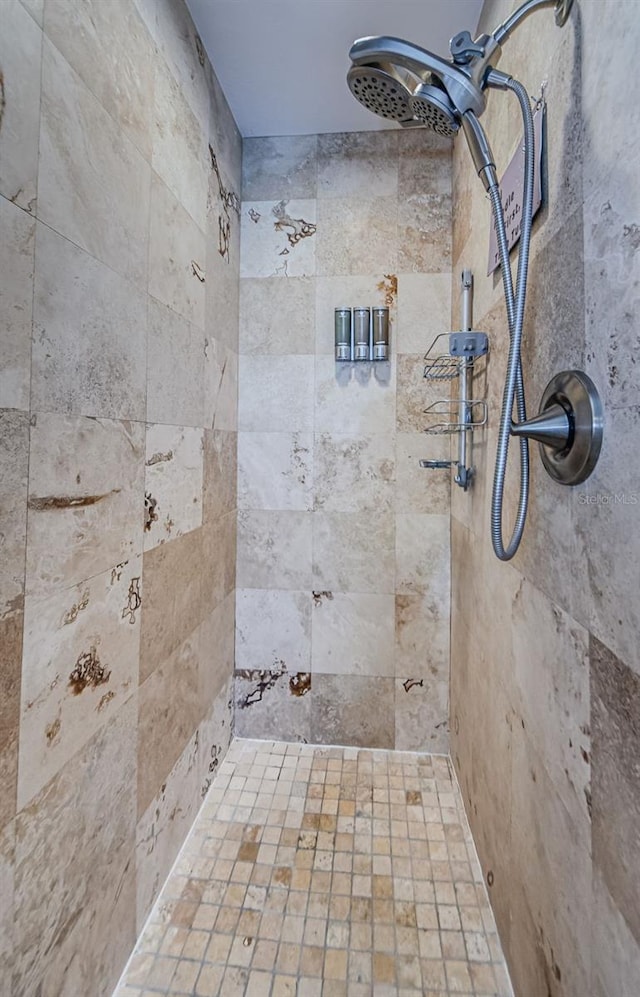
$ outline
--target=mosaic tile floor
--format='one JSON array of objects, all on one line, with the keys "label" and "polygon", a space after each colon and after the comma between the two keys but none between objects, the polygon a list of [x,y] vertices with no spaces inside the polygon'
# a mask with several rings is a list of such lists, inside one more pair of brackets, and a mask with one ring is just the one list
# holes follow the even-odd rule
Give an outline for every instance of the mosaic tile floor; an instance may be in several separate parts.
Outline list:
[{"label": "mosaic tile floor", "polygon": [[157,994],[205,997],[390,997],[462,995],[512,995],[495,926],[459,794],[446,757],[399,752],[319,747],[289,743],[237,740],[232,743],[176,865],[149,920],[114,997],[150,997]]}]

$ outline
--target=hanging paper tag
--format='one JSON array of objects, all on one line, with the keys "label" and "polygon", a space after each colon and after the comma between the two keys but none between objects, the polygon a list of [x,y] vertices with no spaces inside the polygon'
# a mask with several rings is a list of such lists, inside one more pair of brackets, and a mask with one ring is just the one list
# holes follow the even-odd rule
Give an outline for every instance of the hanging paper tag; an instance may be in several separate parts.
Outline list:
[{"label": "hanging paper tag", "polygon": [[[505,219],[509,251],[519,241],[521,229],[523,194],[524,160],[524,138],[516,150],[503,175],[500,185],[501,197]],[[533,215],[534,217],[542,203],[541,170],[543,147],[543,125],[544,105],[537,108],[533,114],[535,154]],[[490,240],[487,275],[493,273],[500,264],[497,237],[493,212],[491,212]]]}]

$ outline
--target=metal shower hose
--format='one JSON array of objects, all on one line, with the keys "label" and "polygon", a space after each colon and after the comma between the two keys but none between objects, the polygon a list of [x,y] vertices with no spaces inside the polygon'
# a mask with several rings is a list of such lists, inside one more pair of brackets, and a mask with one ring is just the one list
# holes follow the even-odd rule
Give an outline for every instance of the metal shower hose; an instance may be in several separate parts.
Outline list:
[{"label": "metal shower hose", "polygon": [[525,398],[520,355],[524,317],[534,190],[534,126],[529,97],[525,87],[519,82],[511,78],[504,84],[516,94],[521,108],[524,125],[524,192],[519,255],[515,296],[513,285],[503,208],[498,183],[492,183],[488,190],[495,221],[510,334],[510,345],[498,438],[491,508],[491,534],[494,553],[505,562],[514,556],[520,544],[526,519],[529,490],[529,455],[527,438],[520,438],[520,490],[517,516],[511,539],[505,549],[502,532],[502,518],[504,486],[514,400],[515,396],[518,422],[526,420]]}]

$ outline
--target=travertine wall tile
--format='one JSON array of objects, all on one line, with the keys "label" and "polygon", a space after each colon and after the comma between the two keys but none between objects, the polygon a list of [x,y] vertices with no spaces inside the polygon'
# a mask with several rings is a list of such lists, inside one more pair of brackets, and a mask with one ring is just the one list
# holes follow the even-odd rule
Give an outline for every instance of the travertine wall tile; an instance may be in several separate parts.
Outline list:
[{"label": "travertine wall tile", "polygon": [[315,338],[314,281],[309,277],[292,277],[285,281],[276,278],[246,278],[240,281],[240,354],[272,355],[313,354]]},{"label": "travertine wall tile", "polygon": [[0,63],[3,73],[3,102],[2,129],[0,137],[0,195],[27,211],[35,214],[36,206],[38,163],[38,146],[40,126],[40,71],[42,52],[42,32],[36,22],[18,0],[9,0],[3,7],[3,29],[0,41]]},{"label": "travertine wall tile", "polygon": [[345,592],[393,594],[395,584],[395,534],[393,516],[375,513],[368,515],[356,512],[335,512],[315,511],[313,518],[313,584],[315,589]]},{"label": "travertine wall tile", "polygon": [[238,336],[241,138],[183,0],[86,0],[8,0],[3,4],[0,61],[4,87],[0,136],[0,212],[4,237],[0,263],[0,319],[4,332],[0,371],[0,974],[1,997],[110,994],[162,880],[229,745],[232,726],[235,610]]},{"label": "travertine wall tile", "polygon": [[640,945],[640,919],[637,900],[640,887],[634,855],[637,847],[638,813],[640,809],[640,783],[637,766],[637,748],[640,737],[640,678],[597,639],[592,637],[590,646],[592,699],[591,718],[593,757],[593,860],[604,885],[625,921],[636,943]]},{"label": "travertine wall tile", "polygon": [[238,507],[242,509],[311,510],[314,490],[313,463],[313,435],[309,433],[244,432],[240,436],[238,450]]},{"label": "travertine wall tile", "polygon": [[394,438],[391,433],[372,435],[355,435],[323,433],[315,435],[314,466],[316,480],[314,490],[314,508],[326,512],[368,513],[361,521],[374,524],[384,522],[393,508],[395,488],[395,467]]},{"label": "travertine wall tile", "polygon": [[269,588],[295,590],[310,590],[312,582],[312,522],[311,513],[296,511],[284,511],[240,510],[238,516],[238,544],[237,581],[240,588]]},{"label": "travertine wall tile", "polygon": [[268,432],[307,432],[313,430],[314,411],[313,406],[313,391],[314,361],[312,357],[302,356],[240,356],[240,377],[241,387],[238,409],[239,431]]},{"label": "travertine wall tile", "polygon": [[333,357],[320,355],[315,359],[315,431],[335,434],[347,431],[356,435],[388,434],[394,431],[396,411],[396,370],[394,364],[388,364],[336,365]]},{"label": "travertine wall tile", "polygon": [[[241,303],[239,411],[239,505],[236,683],[237,731],[252,736],[301,738],[446,750],[448,661],[448,526],[450,473],[431,475],[418,467],[420,457],[449,457],[448,441],[423,436],[427,401],[442,395],[423,381],[423,356],[434,334],[450,330],[450,276],[434,253],[427,269],[413,257],[404,272],[396,270],[402,242],[397,222],[401,198],[423,195],[437,199],[434,225],[447,226],[451,144],[426,135],[410,140],[400,131],[257,139],[245,141]],[[392,331],[389,363],[336,364],[334,358],[334,308],[388,306]],[[357,688],[370,715],[362,724],[349,716],[347,705],[331,706],[322,680],[334,676],[344,683],[370,677]],[[276,229],[285,209],[301,237],[294,246],[276,245]],[[395,537],[398,513],[427,525],[426,538]],[[397,599],[406,600],[398,622]],[[310,244],[318,243],[312,268]]]},{"label": "travertine wall tile", "polygon": [[145,523],[144,549],[148,550],[160,543],[164,543],[202,526],[203,464],[203,430],[191,427],[177,427],[161,425],[148,425],[146,437],[145,484]]},{"label": "travertine wall tile", "polygon": [[151,218],[149,240],[149,293],[200,328],[204,328],[205,308],[205,285],[206,279],[205,236],[188,212],[159,178],[154,175],[151,187]]},{"label": "travertine wall tile", "polygon": [[89,577],[112,568],[141,552],[143,527],[144,426],[138,423],[48,415],[32,417],[30,445],[31,453],[29,481],[26,594],[43,596],[80,583]]},{"label": "travertine wall tile", "polygon": [[324,134],[318,136],[318,198],[359,198],[365,191],[367,197],[396,196],[398,189],[398,132],[394,130],[382,132],[367,132]]},{"label": "travertine wall tile", "polygon": [[151,298],[148,307],[148,334],[146,418],[147,422],[179,425],[204,426],[204,377],[205,337],[201,329],[167,306]]},{"label": "travertine wall tile", "polygon": [[313,743],[341,744],[365,747],[390,748],[394,741],[394,713],[390,707],[394,698],[394,682],[393,678],[351,675],[314,674],[313,679],[313,708],[311,720],[311,739]]},{"label": "travertine wall tile", "polygon": [[44,995],[91,992],[102,995],[110,995],[135,939],[135,882],[132,874],[135,844],[136,697],[132,696],[119,712],[30,803],[17,817],[16,832],[15,911],[15,960],[12,993],[26,996],[39,991]]},{"label": "travertine wall tile", "polygon": [[31,404],[36,411],[114,419],[144,420],[147,369],[147,294],[120,275],[44,225],[38,225],[36,236],[36,275],[34,299]]},{"label": "travertine wall tile", "polygon": [[154,69],[154,94],[155,110],[152,134],[152,151],[151,162],[154,170],[164,181],[197,224],[201,224],[206,211],[208,188],[208,158],[207,137],[167,65],[157,60]]},{"label": "travertine wall tile", "polygon": [[313,643],[312,648],[312,672],[348,676],[389,676],[394,674],[394,598],[392,594],[333,593],[322,592],[314,598],[312,622]]},{"label": "travertine wall tile", "polygon": [[237,596],[236,667],[246,671],[274,671],[283,665],[290,674],[311,671],[311,638],[312,598],[308,592],[249,589],[239,590]]},{"label": "travertine wall tile", "polygon": [[13,945],[13,907],[14,885],[15,849],[15,821],[11,821],[0,832],[0,888],[3,899],[3,903],[0,909],[0,957],[4,968],[0,991],[3,997],[10,997],[11,980],[13,969],[14,956]]},{"label": "travertine wall tile", "polygon": [[242,206],[241,227],[242,252],[240,277],[292,277],[313,276],[316,272],[316,201],[311,199],[283,199],[275,203],[271,201],[245,201]]},{"label": "travertine wall tile", "polygon": [[154,78],[154,50],[153,43],[132,3],[117,1],[117,15],[99,0],[79,5],[70,0],[56,0],[45,5],[44,32],[120,127],[148,161],[151,157]]},{"label": "travertine wall tile", "polygon": [[257,738],[271,738],[274,730],[282,731],[281,736],[287,740],[308,742],[312,739],[311,726],[311,698],[312,678],[309,672],[288,672],[284,665],[271,670],[237,670],[234,682],[235,693],[234,710],[235,731],[238,736]]},{"label": "travertine wall tile", "polygon": [[[140,282],[146,278],[147,268],[150,168],[134,145],[122,133],[119,127],[53,45],[45,38],[43,48],[42,93],[42,112],[38,185],[38,218],[73,242],[124,276]],[[69,148],[84,150],[82,155],[69,155]]]},{"label": "travertine wall tile", "polygon": [[324,276],[377,274],[397,272],[399,256],[397,245],[398,241],[398,203],[396,195],[366,197],[365,189],[358,198],[347,197],[318,200],[317,273]]},{"label": "travertine wall tile", "polygon": [[276,199],[283,197],[314,198],[317,192],[317,154],[318,137],[314,135],[301,136],[246,138],[243,143],[242,178],[242,196],[245,201]]},{"label": "travertine wall tile", "polygon": [[21,810],[120,708],[137,686],[139,656],[142,559],[139,555],[71,588],[61,589],[47,598],[27,597],[25,605],[22,681],[21,753],[19,769],[18,804]]},{"label": "travertine wall tile", "polygon": [[[632,993],[638,973],[638,888],[629,859],[638,792],[627,750],[633,739],[638,652],[636,499],[633,488],[638,424],[633,303],[636,296],[638,180],[630,167],[638,142],[637,101],[621,116],[611,115],[612,95],[628,77],[620,37],[633,49],[636,28],[631,7],[603,2],[576,6],[562,31],[543,13],[533,16],[510,38],[504,64],[535,96],[543,88],[547,100],[545,202],[534,223],[523,356],[530,411],[535,411],[541,391],[555,371],[575,367],[588,370],[604,403],[605,432],[601,458],[592,476],[578,488],[561,488],[546,475],[533,448],[529,515],[521,548],[509,567],[493,560],[487,534],[495,434],[508,341],[499,280],[485,277],[488,225],[486,197],[463,143],[455,144],[453,250],[456,266],[474,269],[476,325],[492,335],[487,387],[490,422],[485,446],[474,448],[477,473],[472,496],[454,496],[452,635],[452,746],[484,872],[493,872],[492,899],[517,992],[558,995]],[[499,163],[506,163],[522,137],[516,103],[494,94],[482,119]],[[505,0],[485,4],[479,30],[490,30],[512,9]],[[513,453],[507,481],[505,523],[513,523],[518,486]],[[496,664],[507,660],[511,673]]]},{"label": "travertine wall tile", "polygon": [[0,196],[0,225],[4,234],[0,246],[0,267],[6,281],[0,296],[0,321],[3,331],[3,348],[0,360],[0,408],[29,410],[33,284],[35,239],[35,221],[24,212],[4,198]]}]

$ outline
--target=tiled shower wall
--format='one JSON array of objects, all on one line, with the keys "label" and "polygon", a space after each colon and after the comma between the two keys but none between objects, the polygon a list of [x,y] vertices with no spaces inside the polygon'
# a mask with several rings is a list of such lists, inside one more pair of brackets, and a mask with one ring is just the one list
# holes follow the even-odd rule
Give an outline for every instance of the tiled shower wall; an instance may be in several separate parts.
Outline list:
[{"label": "tiled shower wall", "polygon": [[0,248],[2,348],[0,362],[0,992],[11,996],[109,994],[230,739],[234,611],[240,140],[232,117],[181,2],[2,0],[0,54],[6,104],[0,130]]},{"label": "tiled shower wall", "polygon": [[[530,512],[521,549],[510,564],[500,564],[492,554],[489,532],[491,481],[508,337],[499,279],[486,277],[489,207],[462,140],[454,150],[453,272],[467,266],[475,269],[476,326],[492,334],[488,384],[490,428],[475,450],[478,477],[472,495],[454,494],[452,514],[452,751],[517,994],[557,997],[625,997],[637,993],[640,976],[640,868],[637,861],[637,831],[640,820],[640,668],[638,574],[640,556],[638,302],[640,270],[638,155],[640,112],[634,63],[638,12],[634,4],[584,0],[575,4],[568,24],[560,31],[549,10],[532,15],[505,45],[499,68],[520,77],[535,97],[544,81],[548,107],[548,203],[535,221],[523,358],[530,413],[536,412],[543,388],[554,373],[573,366],[587,370],[601,391],[605,412],[605,437],[599,464],[589,481],[572,489],[555,484],[546,474],[533,446]],[[493,92],[484,121],[502,169],[522,134],[516,98]],[[486,4],[480,28],[490,31],[513,7],[507,0]],[[507,490],[505,527],[513,523],[518,486],[513,467]],[[633,76],[632,92],[616,114],[616,96]]]},{"label": "tiled shower wall", "polygon": [[[450,306],[451,210],[451,145],[433,135],[393,131],[244,140],[240,318],[238,589],[236,655],[236,730],[242,735],[355,745],[446,751],[448,747],[449,604],[449,472],[420,470],[419,458],[447,456],[448,440],[424,435],[426,405],[442,393],[423,380],[423,355],[434,336],[448,329]],[[391,311],[393,356],[389,364],[335,364],[333,354],[334,307],[388,304]]]}]

